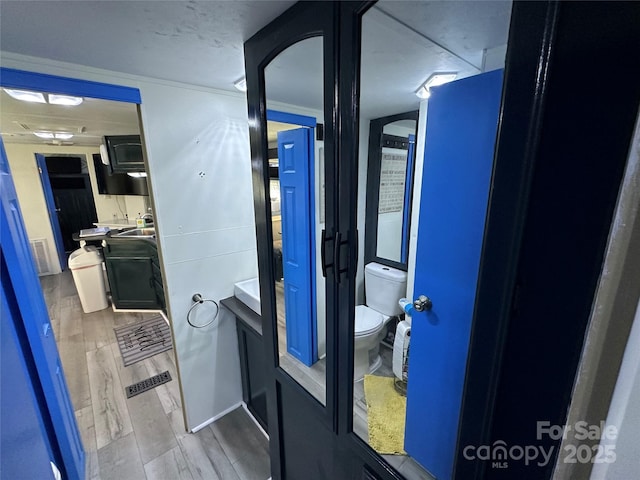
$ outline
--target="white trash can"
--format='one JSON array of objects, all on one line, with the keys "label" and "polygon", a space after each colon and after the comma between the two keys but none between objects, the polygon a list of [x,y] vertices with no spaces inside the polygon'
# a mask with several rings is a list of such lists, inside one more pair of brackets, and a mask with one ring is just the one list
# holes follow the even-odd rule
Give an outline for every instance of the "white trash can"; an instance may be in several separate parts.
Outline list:
[{"label": "white trash can", "polygon": [[85,246],[73,252],[70,256],[68,264],[73,276],[77,291],[81,302],[82,308],[85,313],[89,313],[101,310],[108,307],[108,303],[103,275],[103,259],[100,251],[94,246]]}]

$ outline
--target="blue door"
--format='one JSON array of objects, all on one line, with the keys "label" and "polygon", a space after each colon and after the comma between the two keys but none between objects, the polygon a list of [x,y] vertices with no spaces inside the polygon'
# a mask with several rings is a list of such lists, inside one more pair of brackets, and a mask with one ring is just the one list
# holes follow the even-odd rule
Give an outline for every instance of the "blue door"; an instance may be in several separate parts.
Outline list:
[{"label": "blue door", "polygon": [[0,417],[0,480],[10,480],[22,478],[37,479],[52,479],[53,475],[50,461],[55,460],[52,454],[42,416],[32,384],[25,358],[16,328],[21,321],[17,308],[17,303],[9,282],[3,281],[0,290],[0,312],[2,312],[0,339]]},{"label": "blue door", "polygon": [[278,132],[279,175],[281,198],[282,251],[283,263],[287,350],[294,357],[309,366],[317,361],[317,337],[316,326],[314,258],[315,246],[313,242],[314,236],[314,218],[312,178],[313,165],[310,159],[314,159],[312,129],[306,128]]},{"label": "blue door", "polygon": [[432,310],[413,314],[409,359],[405,451],[440,480],[451,478],[456,446],[459,418],[483,237],[499,114],[502,85],[502,69],[447,84],[437,88],[429,100],[426,141],[417,243],[414,296],[427,295],[433,302]]},{"label": "blue door", "polygon": [[[64,478],[73,479],[84,479],[84,454],[73,410],[41,288],[35,269],[34,263],[3,144],[0,138],[0,242],[2,254],[2,279],[3,287],[10,285],[16,301],[15,310],[11,316],[2,313],[2,322],[10,320],[19,321],[20,343],[28,346],[29,356],[25,361],[33,366],[30,372],[30,379],[37,394],[42,416],[46,423],[49,441],[60,457],[62,465],[58,465],[63,472]],[[12,413],[20,416],[20,410]]]},{"label": "blue door", "polygon": [[58,215],[58,207],[56,206],[50,181],[44,155],[40,154],[36,154],[36,160],[47,207],[48,214],[52,229],[61,268],[64,272],[66,264],[66,254],[64,248],[64,244],[60,227]]}]

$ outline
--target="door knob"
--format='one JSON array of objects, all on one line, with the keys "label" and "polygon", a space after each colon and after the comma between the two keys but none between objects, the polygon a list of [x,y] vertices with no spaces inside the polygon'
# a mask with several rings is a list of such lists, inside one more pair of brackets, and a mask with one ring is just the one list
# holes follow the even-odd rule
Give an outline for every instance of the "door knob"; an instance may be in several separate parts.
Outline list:
[{"label": "door knob", "polygon": [[433,304],[430,298],[424,295],[421,295],[414,301],[413,305],[415,310],[419,312],[432,309]]}]

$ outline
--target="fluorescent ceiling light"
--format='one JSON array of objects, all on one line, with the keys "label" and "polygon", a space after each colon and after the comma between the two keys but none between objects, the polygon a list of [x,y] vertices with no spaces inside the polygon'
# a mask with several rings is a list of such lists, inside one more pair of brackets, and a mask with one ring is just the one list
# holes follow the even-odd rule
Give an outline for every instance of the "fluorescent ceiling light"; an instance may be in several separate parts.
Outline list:
[{"label": "fluorescent ceiling light", "polygon": [[54,135],[56,139],[64,140],[68,140],[72,138],[73,138],[74,135],[70,133],[55,133]]},{"label": "fluorescent ceiling light", "polygon": [[246,92],[247,90],[246,79],[247,78],[243,77],[234,83],[234,87],[238,90],[242,92]]},{"label": "fluorescent ceiling light", "polygon": [[449,82],[454,80],[457,76],[457,72],[450,72],[446,73],[435,73],[430,76],[427,80],[424,85],[427,88],[429,88],[442,85]]},{"label": "fluorescent ceiling light", "polygon": [[56,133],[49,131],[37,131],[33,132],[37,137],[45,139],[52,139],[67,140],[72,139],[74,135],[70,133],[64,132],[56,132]]},{"label": "fluorescent ceiling light", "polygon": [[8,89],[5,88],[4,91],[13,98],[19,100],[27,102],[36,103],[47,103],[42,93],[24,90]]},{"label": "fluorescent ceiling light", "polygon": [[145,172],[127,172],[127,176],[128,175],[134,178],[138,178],[147,177],[147,173]]},{"label": "fluorescent ceiling light", "polygon": [[83,98],[74,96],[53,94],[48,94],[48,99],[50,104],[56,105],[75,106],[79,105],[83,102]]},{"label": "fluorescent ceiling light", "polygon": [[421,99],[428,99],[431,95],[430,91],[423,84],[415,93],[415,95],[419,97]]},{"label": "fluorescent ceiling light", "polygon": [[422,99],[428,99],[431,95],[430,88],[433,87],[439,86],[452,81],[457,77],[457,72],[439,72],[431,75],[427,80],[415,93],[418,97]]},{"label": "fluorescent ceiling light", "polygon": [[52,139],[54,138],[54,134],[51,132],[41,131],[37,131],[32,133],[39,138],[48,139]]}]

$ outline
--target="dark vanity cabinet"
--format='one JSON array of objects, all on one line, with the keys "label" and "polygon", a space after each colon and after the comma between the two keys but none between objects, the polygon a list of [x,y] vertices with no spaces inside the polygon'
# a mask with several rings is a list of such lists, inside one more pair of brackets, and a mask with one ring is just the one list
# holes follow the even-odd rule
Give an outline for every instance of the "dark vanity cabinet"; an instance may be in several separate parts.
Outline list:
[{"label": "dark vanity cabinet", "polygon": [[254,312],[235,297],[230,297],[221,301],[222,305],[234,314],[236,318],[236,325],[240,358],[241,373],[243,394],[243,400],[252,414],[264,429],[268,432],[267,411],[266,369],[264,359],[264,348],[261,317]]},{"label": "dark vanity cabinet", "polygon": [[115,136],[104,136],[111,170],[112,173],[141,172],[145,172],[145,168],[142,149],[141,139],[140,135],[119,135]]},{"label": "dark vanity cabinet", "polygon": [[160,310],[165,308],[165,301],[157,250],[155,241],[143,239],[118,239],[108,238],[105,242],[104,253],[106,268],[114,306],[119,309],[139,309]]}]

